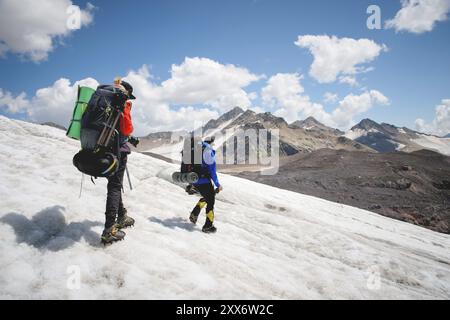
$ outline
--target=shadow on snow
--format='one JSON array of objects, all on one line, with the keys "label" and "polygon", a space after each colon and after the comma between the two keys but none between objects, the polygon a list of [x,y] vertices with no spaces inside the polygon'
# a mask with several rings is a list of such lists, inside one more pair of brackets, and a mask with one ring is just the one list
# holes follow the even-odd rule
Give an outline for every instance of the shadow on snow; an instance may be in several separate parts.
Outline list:
[{"label": "shadow on snow", "polygon": [[0,222],[10,225],[14,229],[17,243],[25,243],[36,248],[43,250],[58,251],[66,249],[72,246],[83,238],[91,246],[96,247],[100,247],[100,235],[91,230],[92,227],[103,226],[103,223],[86,220],[82,222],[73,222],[67,224],[64,214],[65,208],[60,206],[54,206],[45,209],[35,214],[31,220],[23,215],[16,213],[9,213],[0,218]]},{"label": "shadow on snow", "polygon": [[190,222],[185,221],[185,219],[178,217],[170,218],[162,220],[155,217],[151,217],[147,220],[154,223],[158,223],[168,228],[173,229],[179,228],[184,229],[191,232],[195,231],[195,225]]}]

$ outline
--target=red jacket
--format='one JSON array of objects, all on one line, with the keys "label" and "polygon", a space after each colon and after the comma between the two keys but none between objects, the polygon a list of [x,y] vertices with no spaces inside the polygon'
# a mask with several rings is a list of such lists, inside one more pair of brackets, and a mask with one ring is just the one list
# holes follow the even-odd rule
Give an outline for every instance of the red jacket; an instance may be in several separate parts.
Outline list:
[{"label": "red jacket", "polygon": [[131,116],[131,111],[132,105],[131,101],[127,101],[121,118],[120,121],[120,132],[122,135],[127,137],[131,135],[133,131],[133,126]]}]

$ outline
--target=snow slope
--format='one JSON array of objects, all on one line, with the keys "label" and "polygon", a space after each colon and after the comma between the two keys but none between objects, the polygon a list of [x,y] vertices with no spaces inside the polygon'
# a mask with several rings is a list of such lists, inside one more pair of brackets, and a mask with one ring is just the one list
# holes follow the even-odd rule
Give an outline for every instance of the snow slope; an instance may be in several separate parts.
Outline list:
[{"label": "snow slope", "polygon": [[[216,208],[217,235],[206,235],[187,221],[187,216],[197,199],[186,194],[182,188],[170,182],[170,175],[176,166],[139,154],[132,154],[128,161],[135,188],[132,192],[125,183],[125,202],[132,216],[136,218],[136,227],[127,231],[126,240],[105,248],[98,244],[104,220],[105,180],[98,180],[94,186],[86,178],[82,198],[78,198],[81,176],[71,164],[72,156],[78,151],[78,142],[66,138],[62,130],[8,119],[0,115],[0,139],[2,146],[0,157],[0,298],[115,299],[269,299],[273,298],[314,299],[339,299],[450,298],[450,236],[386,218],[370,212],[279,189],[230,176],[220,175],[225,191],[217,197]],[[70,286],[71,266],[79,268],[82,282],[78,290]]]},{"label": "snow slope", "polygon": [[363,130],[365,129],[356,128],[354,129],[349,130],[343,135],[347,138],[352,140],[356,140],[361,137],[367,136],[370,133],[379,133],[379,131],[375,129]]},{"label": "snow slope", "polygon": [[422,134],[420,134],[420,138],[412,140],[415,143],[427,149],[433,150],[440,153],[445,155],[450,156],[450,138],[441,138],[434,136]]}]

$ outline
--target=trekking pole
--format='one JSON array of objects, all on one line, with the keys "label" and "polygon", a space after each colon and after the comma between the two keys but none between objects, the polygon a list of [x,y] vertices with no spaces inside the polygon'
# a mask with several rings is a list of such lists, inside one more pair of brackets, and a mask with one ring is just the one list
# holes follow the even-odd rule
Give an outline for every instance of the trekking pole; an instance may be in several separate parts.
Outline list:
[{"label": "trekking pole", "polygon": [[84,174],[82,173],[81,183],[80,184],[80,188],[79,199],[81,198],[83,185],[84,179]]},{"label": "trekking pole", "polygon": [[127,165],[125,168],[127,176],[128,182],[129,182],[130,190],[134,190],[133,189],[131,181],[129,172],[128,167]]},{"label": "trekking pole", "polygon": [[111,125],[113,117],[113,113],[111,113],[106,122],[105,126],[102,131],[97,142],[97,145],[101,146],[105,144],[104,143],[106,137],[109,133],[109,129]]},{"label": "trekking pole", "polygon": [[106,146],[108,145],[113,134],[115,130],[115,128],[117,124],[122,113],[121,112],[117,112],[117,115],[114,120],[110,129],[110,130],[107,135],[104,144]]}]

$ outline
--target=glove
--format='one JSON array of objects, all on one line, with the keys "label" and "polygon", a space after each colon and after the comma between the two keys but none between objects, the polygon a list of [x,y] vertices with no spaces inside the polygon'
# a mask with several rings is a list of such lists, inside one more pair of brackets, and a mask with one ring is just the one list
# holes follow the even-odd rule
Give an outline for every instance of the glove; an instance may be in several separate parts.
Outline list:
[{"label": "glove", "polygon": [[128,142],[134,146],[134,147],[138,147],[136,146],[138,145],[140,141],[139,138],[138,138],[131,136],[128,138]]},{"label": "glove", "polygon": [[185,191],[190,195],[198,194],[199,192],[193,185],[189,184],[190,185],[186,186]]}]

